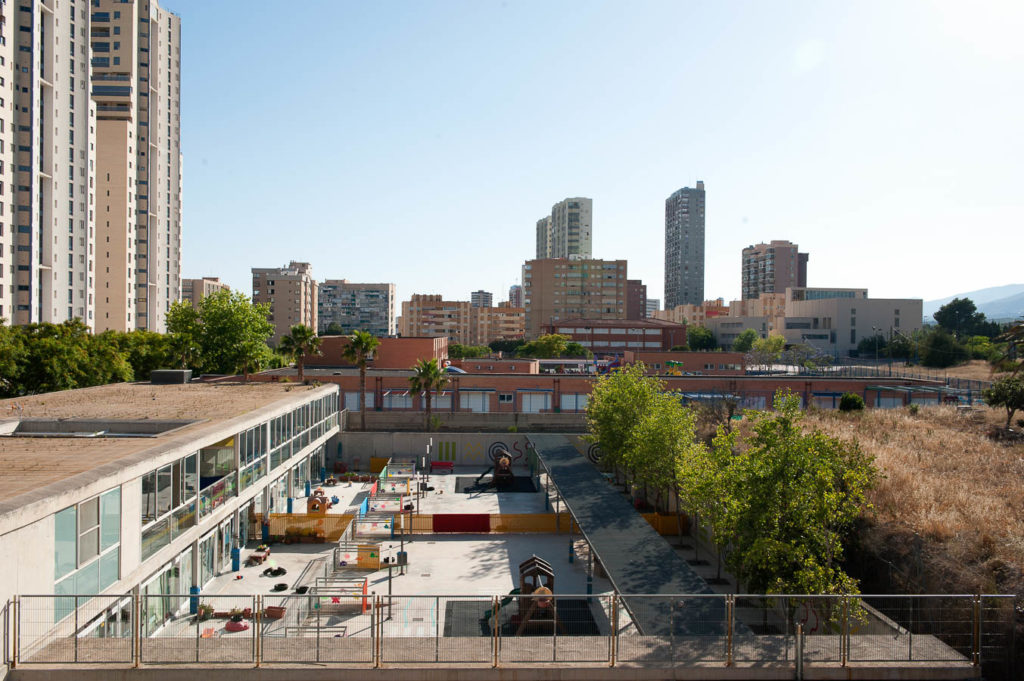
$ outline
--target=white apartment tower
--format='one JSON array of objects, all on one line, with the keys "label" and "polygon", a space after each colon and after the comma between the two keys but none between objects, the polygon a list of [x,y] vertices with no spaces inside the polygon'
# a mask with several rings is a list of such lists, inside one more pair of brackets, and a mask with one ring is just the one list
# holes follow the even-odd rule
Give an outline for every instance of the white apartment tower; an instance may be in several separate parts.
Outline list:
[{"label": "white apartment tower", "polygon": [[13,6],[7,3],[0,3],[0,81],[4,84],[0,89],[0,319],[10,323],[14,314],[16,260],[15,239],[15,205],[13,201],[15,190],[13,180],[15,168],[14,157],[15,144],[14,105],[14,42],[11,31],[15,30],[12,12]]},{"label": "white apartment tower", "polygon": [[96,329],[165,331],[166,315],[171,303],[181,298],[181,209],[182,175],[180,141],[180,19],[151,0],[92,0],[92,94],[97,106],[97,308]]},{"label": "white apartment tower", "polygon": [[536,228],[536,259],[557,258],[590,259],[592,255],[592,199],[580,197],[566,199],[553,205],[550,215],[537,221]]},{"label": "white apartment tower", "polygon": [[92,328],[94,324],[94,224],[95,107],[89,95],[90,55],[90,9],[88,0],[25,0],[3,4],[5,37],[0,68],[7,86],[3,90],[3,123],[4,155],[2,203],[11,209],[1,214],[8,251],[3,256],[3,316],[13,323],[60,322],[77,317]]}]

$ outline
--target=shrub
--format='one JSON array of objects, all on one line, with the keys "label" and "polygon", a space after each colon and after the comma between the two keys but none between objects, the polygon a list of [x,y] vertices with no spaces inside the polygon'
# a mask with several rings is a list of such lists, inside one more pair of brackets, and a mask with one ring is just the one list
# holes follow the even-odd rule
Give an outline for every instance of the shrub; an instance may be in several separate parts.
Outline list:
[{"label": "shrub", "polygon": [[839,406],[839,410],[844,412],[859,411],[863,410],[865,407],[865,403],[862,397],[854,393],[847,392],[842,395]]},{"label": "shrub", "polygon": [[918,404],[913,404],[908,405],[908,411],[910,415],[915,416],[919,414],[920,409]]}]

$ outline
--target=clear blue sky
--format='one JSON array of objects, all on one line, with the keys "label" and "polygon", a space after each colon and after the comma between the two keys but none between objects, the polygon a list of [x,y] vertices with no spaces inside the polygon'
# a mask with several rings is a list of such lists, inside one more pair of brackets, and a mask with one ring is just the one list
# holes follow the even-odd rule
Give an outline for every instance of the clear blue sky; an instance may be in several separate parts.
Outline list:
[{"label": "clear blue sky", "polygon": [[1024,280],[1024,39],[1024,2],[613,2],[579,1],[358,2],[319,0],[295,5],[221,0],[164,0],[182,19],[182,144],[184,156],[184,277],[219,276],[233,287],[251,292],[250,269],[309,260],[316,278],[395,282],[400,301],[417,292],[462,299],[481,287],[501,301],[535,247],[535,222],[566,196],[588,196],[594,200],[594,257],[629,259],[629,276],[645,280],[650,298],[663,296],[664,199],[676,189],[704,179],[707,191],[706,296],[739,298],[740,249],[759,240],[790,239],[810,253],[810,286],[869,287],[872,297],[933,297]]}]

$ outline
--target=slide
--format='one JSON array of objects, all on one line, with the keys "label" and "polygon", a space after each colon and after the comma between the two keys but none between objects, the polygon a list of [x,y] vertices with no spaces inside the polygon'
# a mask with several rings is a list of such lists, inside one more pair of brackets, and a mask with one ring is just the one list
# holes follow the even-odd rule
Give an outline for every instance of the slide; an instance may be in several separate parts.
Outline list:
[{"label": "slide", "polygon": [[483,478],[489,473],[493,472],[493,465],[486,470],[475,480],[474,485],[478,485]]}]

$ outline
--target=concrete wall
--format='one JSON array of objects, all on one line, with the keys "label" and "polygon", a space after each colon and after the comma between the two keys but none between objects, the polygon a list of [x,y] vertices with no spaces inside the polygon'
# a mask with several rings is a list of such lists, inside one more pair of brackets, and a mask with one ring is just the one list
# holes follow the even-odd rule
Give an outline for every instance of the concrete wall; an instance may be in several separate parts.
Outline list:
[{"label": "concrete wall", "polygon": [[[441,429],[461,431],[480,431],[489,432],[506,430],[513,427],[517,430],[552,432],[580,432],[586,430],[585,412],[549,413],[467,412],[433,411],[431,415],[439,419]],[[368,411],[366,415],[367,430],[423,430],[425,423],[425,411]],[[348,425],[358,427],[360,415],[356,412],[349,415]]]},{"label": "concrete wall", "polygon": [[[428,442],[432,442],[430,459],[437,461],[451,461],[460,466],[489,466],[499,450],[504,449],[512,455],[514,467],[528,469],[527,446],[527,435],[522,433],[449,433],[341,432],[329,440],[326,453],[328,469],[335,470],[335,462],[342,461],[348,470],[369,471],[370,458],[387,458],[394,455],[426,456]],[[566,434],[579,451],[594,460],[599,456],[597,447],[583,440],[582,433]]]}]

